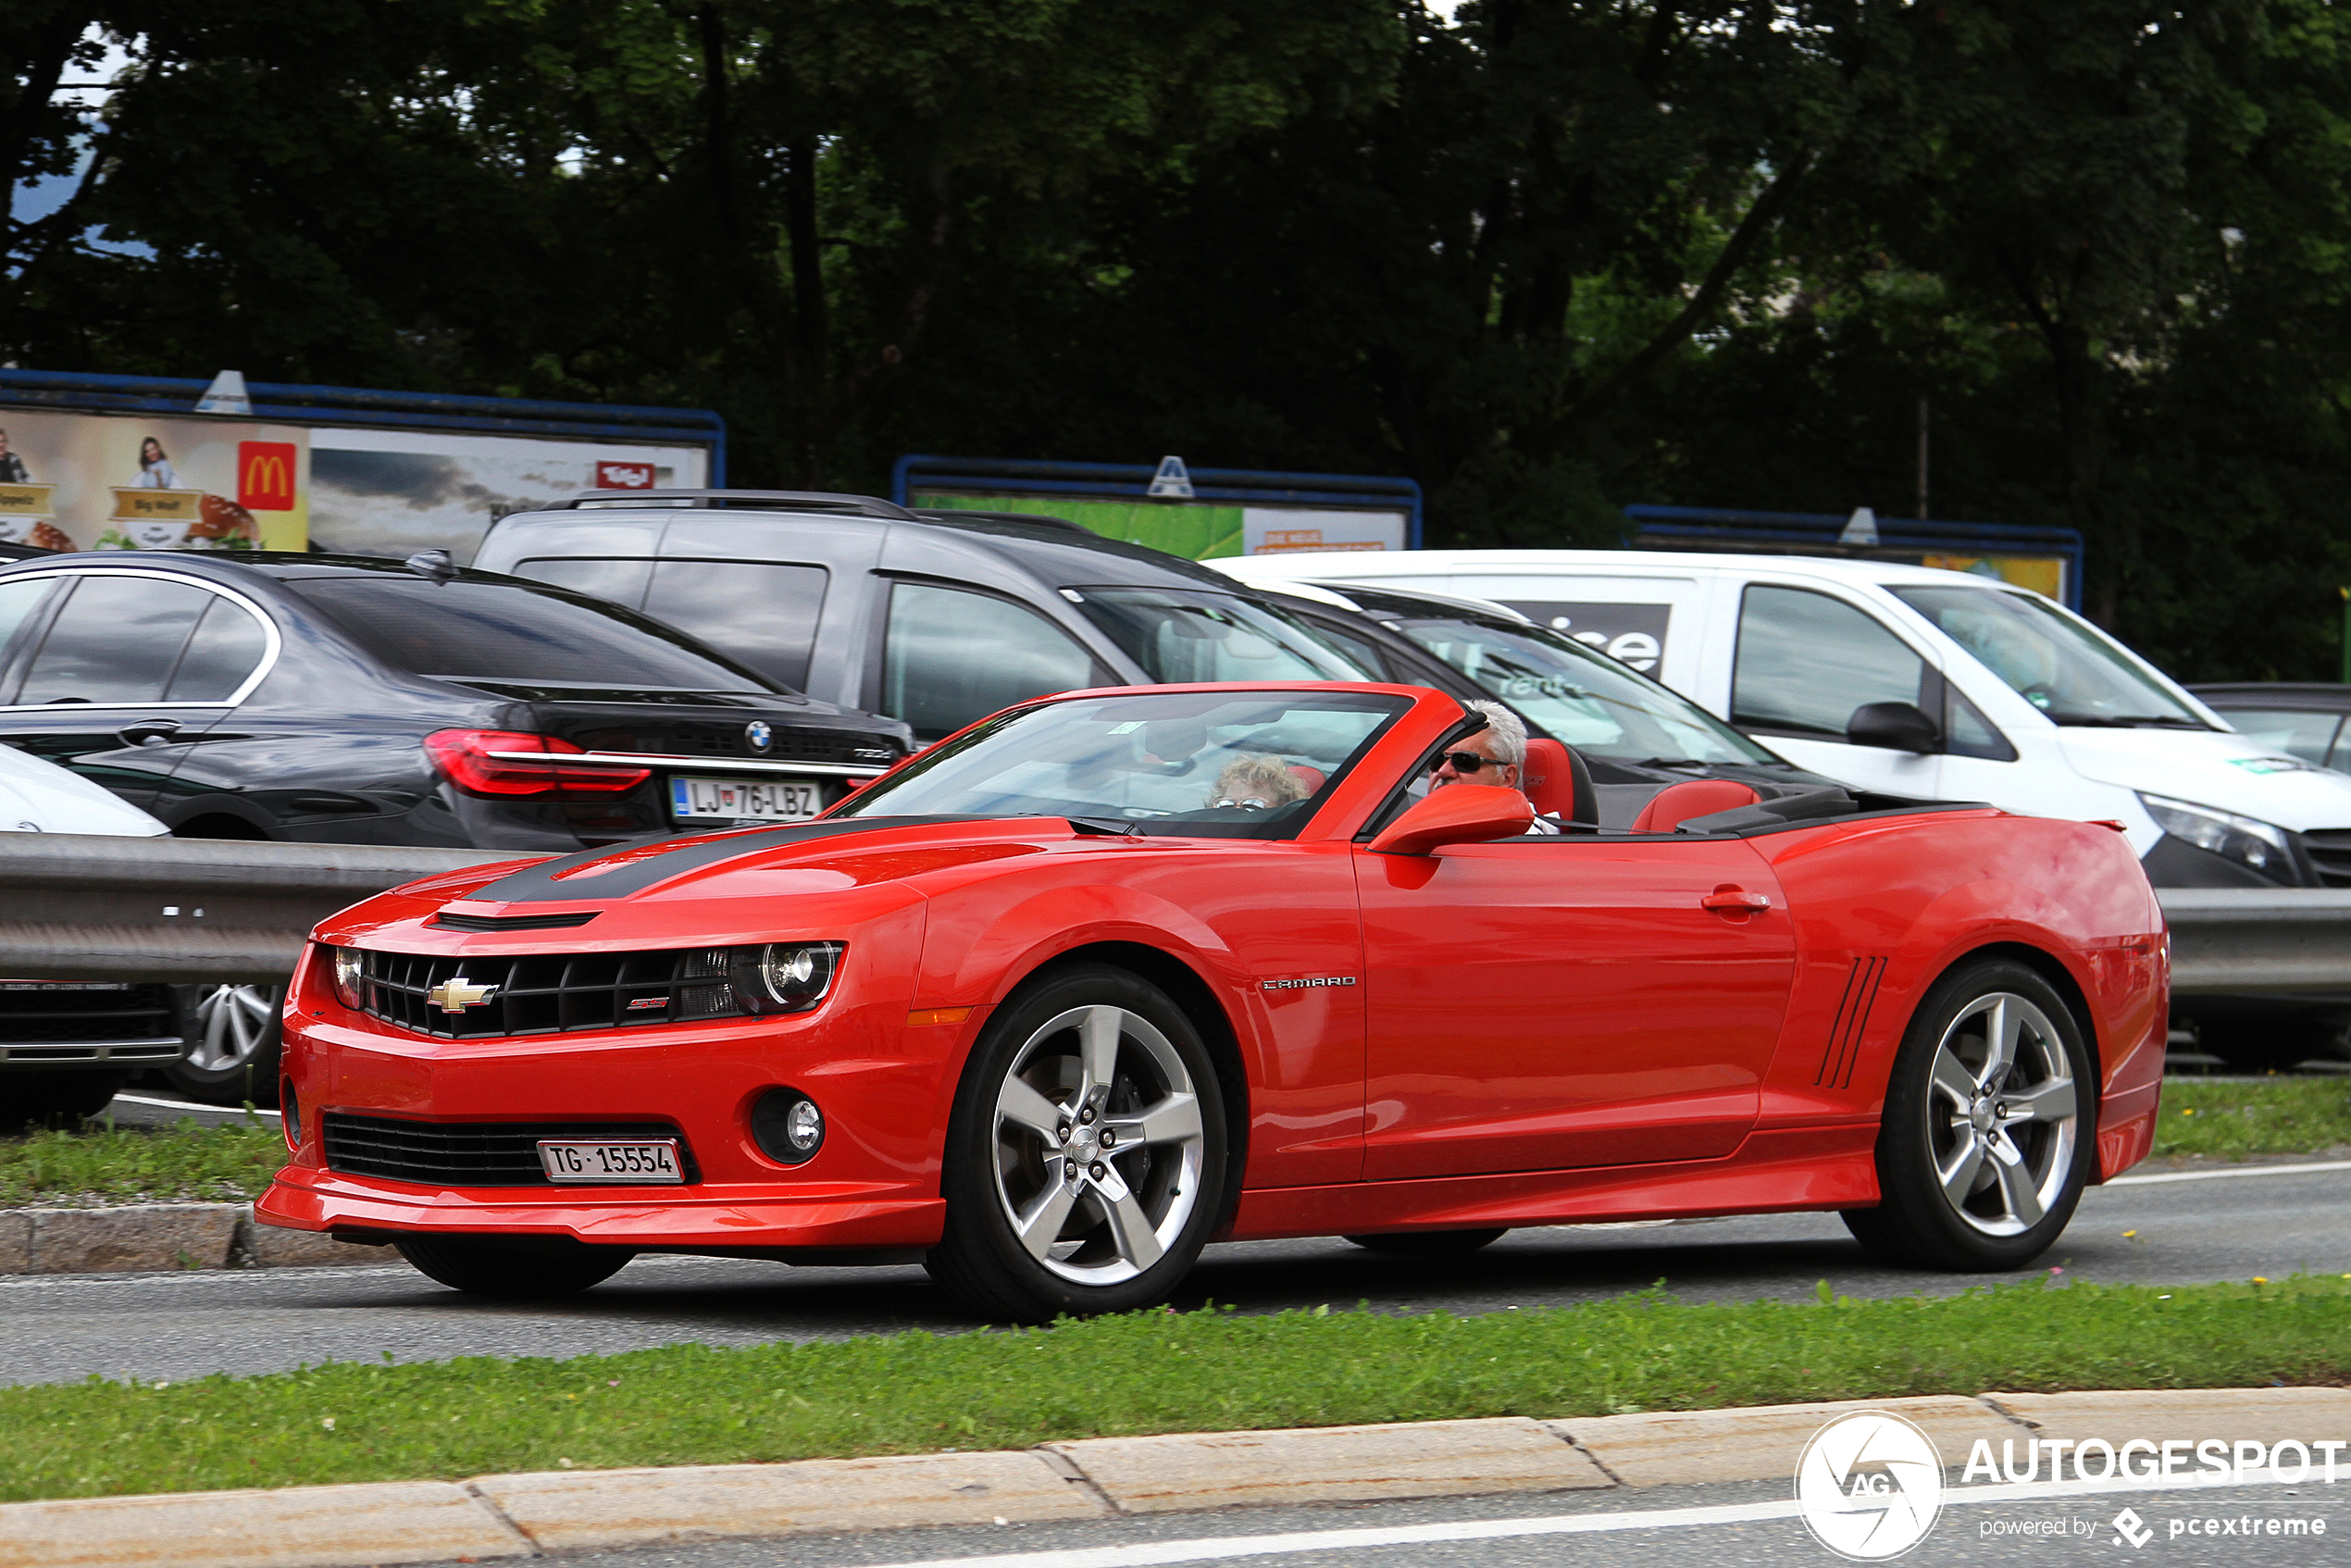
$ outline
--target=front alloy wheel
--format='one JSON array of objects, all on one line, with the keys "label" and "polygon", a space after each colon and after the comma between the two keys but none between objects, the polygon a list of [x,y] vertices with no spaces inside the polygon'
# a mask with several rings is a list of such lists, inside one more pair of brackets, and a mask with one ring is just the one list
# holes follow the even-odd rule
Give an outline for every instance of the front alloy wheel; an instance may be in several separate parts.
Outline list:
[{"label": "front alloy wheel", "polygon": [[1123,971],[1091,965],[1067,971],[1001,1011],[975,1052],[949,1136],[947,1235],[927,1260],[935,1278],[981,1315],[1040,1322],[1058,1314],[1130,1310],[1161,1300],[1190,1267],[1228,1185],[1223,1109],[1213,1066],[1190,1021],[1158,989]]},{"label": "front alloy wheel", "polygon": [[1877,1209],[1847,1212],[1846,1224],[1872,1251],[1896,1261],[1951,1270],[1982,1271],[2020,1267],[2046,1251],[2069,1221],[2090,1175],[2096,1089],[2085,1044],[2071,1011],[2039,973],[2013,961],[1995,960],[1966,966],[1934,987],[1911,1022],[1893,1069],[1876,1156],[1883,1201]]}]

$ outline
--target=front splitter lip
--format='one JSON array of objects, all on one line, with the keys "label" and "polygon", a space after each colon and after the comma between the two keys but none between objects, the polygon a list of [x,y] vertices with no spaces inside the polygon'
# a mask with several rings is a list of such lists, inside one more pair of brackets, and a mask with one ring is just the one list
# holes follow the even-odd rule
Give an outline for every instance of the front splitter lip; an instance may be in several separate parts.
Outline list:
[{"label": "front splitter lip", "polygon": [[438,1188],[292,1166],[280,1171],[254,1208],[259,1223],[305,1231],[357,1230],[447,1235],[566,1236],[582,1241],[644,1248],[900,1248],[930,1246],[943,1234],[944,1201],[905,1184],[832,1182],[728,1187],[718,1190],[665,1189],[659,1196],[555,1191],[546,1188]]}]

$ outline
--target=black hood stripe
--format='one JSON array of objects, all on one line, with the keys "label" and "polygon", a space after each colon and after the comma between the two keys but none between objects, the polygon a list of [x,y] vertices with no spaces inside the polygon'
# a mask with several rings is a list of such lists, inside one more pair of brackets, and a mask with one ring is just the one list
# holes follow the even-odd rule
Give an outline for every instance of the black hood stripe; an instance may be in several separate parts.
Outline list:
[{"label": "black hood stripe", "polygon": [[492,902],[597,902],[627,898],[652,886],[702,867],[803,841],[887,828],[970,821],[970,816],[959,815],[856,818],[725,833],[662,853],[645,856],[612,871],[574,881],[560,880],[564,874],[602,860],[628,846],[594,850],[542,862],[506,876],[466,896],[468,900]]}]

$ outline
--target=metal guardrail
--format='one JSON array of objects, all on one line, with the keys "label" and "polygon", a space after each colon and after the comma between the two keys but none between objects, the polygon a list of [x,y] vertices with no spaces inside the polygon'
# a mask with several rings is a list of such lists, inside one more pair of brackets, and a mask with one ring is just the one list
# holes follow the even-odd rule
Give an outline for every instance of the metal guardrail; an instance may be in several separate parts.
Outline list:
[{"label": "metal guardrail", "polygon": [[309,930],[326,916],[384,890],[425,877],[485,863],[545,858],[510,852],[231,840],[0,833],[0,977],[145,982],[283,983]]},{"label": "metal guardrail", "polygon": [[2171,928],[2172,989],[2175,994],[2230,992],[2351,991],[2351,890],[2249,889],[2218,890],[2158,889],[2158,894]]},{"label": "metal guardrail", "polygon": [[[288,975],[308,931],[323,918],[379,891],[421,877],[476,865],[544,857],[510,852],[322,844],[0,833],[0,977],[69,980],[276,983]],[[2158,890],[2171,930],[2173,989],[2180,993],[2351,990],[2351,890]]]}]

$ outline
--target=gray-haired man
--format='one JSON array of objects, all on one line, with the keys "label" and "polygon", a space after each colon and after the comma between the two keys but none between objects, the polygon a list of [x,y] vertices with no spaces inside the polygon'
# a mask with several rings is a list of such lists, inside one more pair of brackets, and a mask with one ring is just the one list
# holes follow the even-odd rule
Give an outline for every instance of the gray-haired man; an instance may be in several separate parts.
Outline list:
[{"label": "gray-haired man", "polygon": [[[1498,702],[1479,701],[1464,704],[1467,710],[1486,719],[1486,727],[1460,740],[1438,757],[1430,786],[1431,790],[1463,782],[1522,790],[1528,733],[1518,716]],[[1528,830],[1531,835],[1558,834],[1561,830],[1554,821],[1537,814]]]}]

